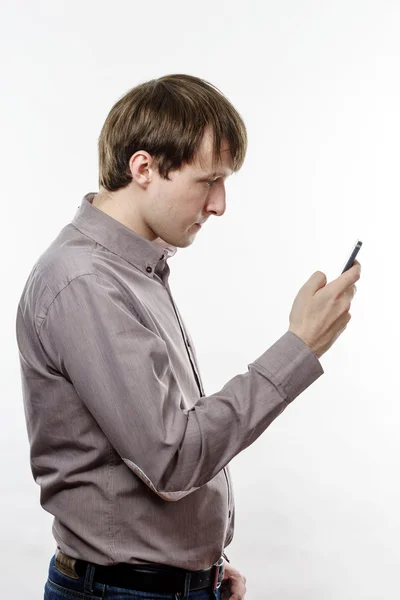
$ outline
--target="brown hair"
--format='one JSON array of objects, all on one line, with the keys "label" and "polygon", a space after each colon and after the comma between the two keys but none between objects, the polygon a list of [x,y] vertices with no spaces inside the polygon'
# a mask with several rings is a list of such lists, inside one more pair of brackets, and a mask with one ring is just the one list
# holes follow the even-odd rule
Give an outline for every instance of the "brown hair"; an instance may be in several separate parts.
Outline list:
[{"label": "brown hair", "polygon": [[99,185],[110,191],[115,191],[128,185],[133,179],[128,165],[131,157],[137,150],[145,150],[155,159],[161,177],[168,179],[168,171],[178,169],[184,163],[190,163],[195,157],[201,143],[205,128],[211,126],[213,133],[213,165],[222,158],[220,151],[223,138],[228,141],[232,162],[232,169],[235,173],[242,167],[247,149],[247,134],[245,125],[240,115],[225,96],[215,86],[204,80],[187,74],[174,74],[151,80],[134,87],[115,103],[105,121],[98,140],[99,158]]}]

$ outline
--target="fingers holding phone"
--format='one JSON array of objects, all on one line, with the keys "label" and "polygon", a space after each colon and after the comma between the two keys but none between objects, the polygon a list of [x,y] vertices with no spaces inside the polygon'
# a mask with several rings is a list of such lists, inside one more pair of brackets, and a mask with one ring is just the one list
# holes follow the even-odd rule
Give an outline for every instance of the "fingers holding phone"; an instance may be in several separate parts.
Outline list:
[{"label": "fingers holding phone", "polygon": [[303,340],[319,358],[330,348],[346,328],[351,318],[350,309],[351,303],[357,290],[355,283],[361,278],[361,265],[355,258],[362,244],[358,241],[350,256],[342,273],[337,279],[327,284],[325,274],[319,271],[315,272],[299,291],[293,303],[289,319],[290,323],[289,330]]}]

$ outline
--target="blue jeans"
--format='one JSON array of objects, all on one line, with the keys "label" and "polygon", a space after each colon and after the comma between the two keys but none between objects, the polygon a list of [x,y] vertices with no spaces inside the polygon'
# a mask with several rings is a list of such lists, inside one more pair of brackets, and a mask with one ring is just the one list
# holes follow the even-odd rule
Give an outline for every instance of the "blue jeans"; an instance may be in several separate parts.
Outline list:
[{"label": "blue jeans", "polygon": [[215,590],[207,589],[188,592],[185,596],[183,592],[173,593],[157,593],[131,590],[112,586],[96,582],[95,572],[93,576],[94,567],[88,565],[86,574],[77,579],[71,578],[58,571],[55,567],[55,555],[50,560],[48,580],[45,585],[44,600],[158,600],[221,600],[220,589]]}]

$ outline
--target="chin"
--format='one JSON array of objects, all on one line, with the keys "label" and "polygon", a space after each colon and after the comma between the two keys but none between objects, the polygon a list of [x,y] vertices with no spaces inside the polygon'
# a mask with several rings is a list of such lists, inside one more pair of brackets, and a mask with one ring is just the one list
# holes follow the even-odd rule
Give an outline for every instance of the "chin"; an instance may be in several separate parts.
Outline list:
[{"label": "chin", "polygon": [[185,230],[178,232],[171,232],[169,233],[160,231],[158,234],[158,238],[166,243],[179,248],[185,248],[190,246],[194,241],[197,235],[197,231],[192,229],[193,226]]},{"label": "chin", "polygon": [[179,248],[185,248],[191,246],[194,241],[194,236],[190,236],[185,239],[182,239],[173,244]]}]

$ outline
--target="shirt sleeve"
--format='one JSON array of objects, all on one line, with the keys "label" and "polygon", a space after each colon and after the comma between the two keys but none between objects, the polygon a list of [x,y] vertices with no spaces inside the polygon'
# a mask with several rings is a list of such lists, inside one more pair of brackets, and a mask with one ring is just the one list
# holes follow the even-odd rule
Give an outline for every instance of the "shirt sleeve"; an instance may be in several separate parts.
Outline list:
[{"label": "shirt sleeve", "polygon": [[320,363],[309,347],[296,335],[288,332],[248,367],[248,371],[233,378],[217,393],[199,399],[192,409],[185,413],[181,408],[181,392],[169,359],[166,343],[161,337],[143,325],[129,302],[112,282],[90,273],[72,280],[53,300],[38,332],[43,348],[54,365],[69,381],[125,464],[160,497],[170,501],[178,500],[208,482],[240,452],[253,443],[288,404],[323,373]]}]

